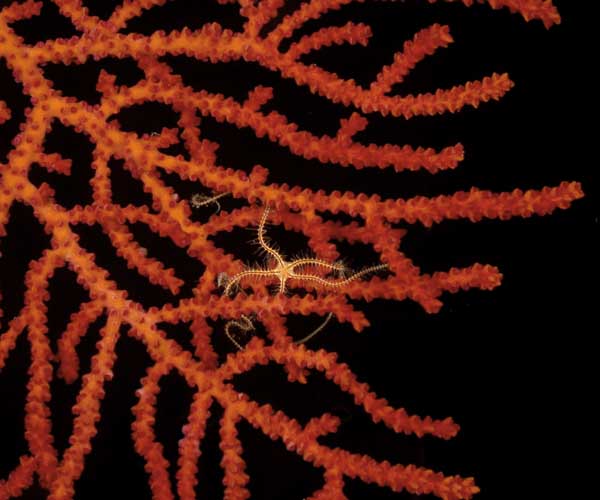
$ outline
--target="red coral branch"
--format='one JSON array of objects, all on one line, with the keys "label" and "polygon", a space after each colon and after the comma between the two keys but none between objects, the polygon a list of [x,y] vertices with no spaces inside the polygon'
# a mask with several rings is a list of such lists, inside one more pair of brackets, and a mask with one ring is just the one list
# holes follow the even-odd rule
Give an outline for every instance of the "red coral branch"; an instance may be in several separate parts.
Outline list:
[{"label": "red coral branch", "polygon": [[[341,419],[327,412],[303,424],[266,404],[260,405],[233,387],[233,377],[270,362],[285,367],[289,380],[305,383],[310,371],[321,372],[370,416],[395,432],[449,439],[460,429],[453,421],[414,416],[378,397],[330,352],[309,350],[288,331],[287,320],[291,315],[331,317],[359,332],[370,324],[359,303],[376,299],[413,300],[431,314],[441,310],[441,294],[474,288],[489,290],[499,286],[502,275],[496,267],[479,263],[425,274],[400,249],[406,230],[395,227],[397,223],[432,225],[446,220],[527,217],[564,209],[583,196],[579,182],[566,182],[537,190],[496,193],[475,188],[440,196],[382,200],[379,195],[311,189],[268,182],[269,169],[257,165],[248,173],[218,165],[216,143],[201,137],[201,117],[211,117],[270,139],[298,157],[360,169],[367,167],[436,171],[456,168],[465,155],[461,143],[441,148],[364,144],[354,137],[370,125],[363,113],[406,118],[455,112],[501,98],[514,86],[507,74],[494,74],[447,89],[416,95],[389,95],[421,60],[453,41],[447,26],[434,24],[416,33],[366,87],[301,60],[305,55],[331,45],[367,45],[372,28],[362,23],[323,27],[282,48],[283,42],[312,21],[352,0],[309,0],[280,19],[281,0],[238,1],[245,28],[236,33],[214,22],[192,31],[155,32],[148,36],[118,32],[142,12],[164,4],[164,0],[125,1],[105,22],[90,14],[80,1],[54,0],[61,14],[70,20],[81,35],[29,45],[14,31],[14,22],[41,15],[41,2],[14,3],[0,11],[0,55],[31,101],[0,176],[0,236],[5,236],[10,207],[17,201],[28,205],[48,236],[51,246],[27,266],[25,305],[0,336],[0,370],[25,331],[31,348],[25,422],[28,453],[0,485],[0,500],[20,496],[37,475],[52,500],[72,499],[96,433],[106,382],[112,379],[116,344],[122,329],[143,344],[153,361],[140,385],[132,429],[135,451],[143,458],[154,498],[194,498],[200,449],[213,400],[224,408],[219,430],[226,498],[249,498],[249,482],[238,425],[244,420],[309,463],[324,470],[324,485],[311,498],[344,498],[343,489],[348,478],[448,500],[468,499],[479,491],[472,478],[449,476],[422,467],[397,465],[321,444],[318,438],[337,431]],[[243,102],[187,86],[161,56],[184,55],[202,61],[256,63],[330,101],[354,108],[333,136],[312,134],[276,111],[263,112],[277,89],[257,85]],[[189,297],[161,307],[147,307],[131,299],[81,245],[74,224],[98,225],[131,269],[177,296],[186,281],[135,241],[129,224],[144,223],[152,232],[171,241],[205,267]],[[34,185],[29,175],[34,162],[54,174],[69,177],[78,166],[69,159],[43,150],[54,119],[84,135],[93,143],[92,203],[67,209],[59,204],[49,184]],[[117,87],[116,76],[102,70],[96,87],[102,98],[96,106],[64,96],[54,88],[41,67],[50,62],[69,64],[112,57],[133,59],[145,75],[137,84]],[[75,406],[73,432],[62,458],[54,447],[49,405],[54,363],[65,382],[72,383],[81,376],[76,348],[92,323],[106,315],[89,373],[84,375]],[[176,488],[170,483],[169,466],[154,429],[159,382],[174,369],[195,392],[179,448]],[[71,317],[53,353],[48,335],[48,284],[56,270],[68,266],[90,297]],[[115,115],[129,107],[150,101],[164,103],[178,114],[178,126],[150,135],[124,131]],[[247,203],[241,208],[227,208],[202,223],[192,216],[191,205],[166,184],[158,169],[210,190],[206,204],[227,195]],[[258,225],[258,243],[272,261],[246,265],[215,243],[215,235]],[[111,159],[119,159],[151,198],[151,207],[119,206],[112,200]],[[267,341],[253,338],[220,364],[214,337],[241,320],[262,325]],[[539,19],[548,27],[561,21],[556,9],[549,0],[483,0],[494,9],[505,7],[527,19]],[[308,245],[302,256],[288,258],[268,240],[267,219],[287,230],[304,234]],[[348,270],[335,241],[370,245],[380,260],[364,270]],[[193,353],[168,337],[160,326],[190,321]],[[361,220],[345,223],[326,220],[325,213],[349,215]],[[13,118],[7,103],[0,100],[0,126]],[[189,156],[164,152],[181,141]],[[275,295],[268,290],[269,281],[279,284]]]}]

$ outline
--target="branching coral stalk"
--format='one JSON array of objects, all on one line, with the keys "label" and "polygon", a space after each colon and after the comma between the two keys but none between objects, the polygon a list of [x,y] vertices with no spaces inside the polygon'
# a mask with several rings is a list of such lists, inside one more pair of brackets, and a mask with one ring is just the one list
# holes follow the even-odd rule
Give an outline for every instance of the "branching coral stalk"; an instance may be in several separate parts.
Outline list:
[{"label": "branching coral stalk", "polygon": [[[507,74],[493,74],[454,87],[416,95],[390,95],[393,86],[402,81],[419,62],[452,42],[449,27],[435,24],[417,32],[366,87],[301,60],[305,55],[335,44],[368,44],[372,28],[360,23],[323,27],[282,48],[283,44],[308,22],[349,4],[351,0],[308,0],[290,14],[278,19],[283,0],[239,1],[244,30],[235,33],[214,22],[195,30],[126,35],[118,32],[144,11],[165,4],[164,0],[125,1],[105,22],[89,14],[81,1],[53,0],[62,15],[71,21],[81,35],[28,45],[13,29],[13,23],[40,15],[42,3],[29,0],[0,10],[0,56],[31,101],[4,165],[0,165],[0,236],[5,237],[10,208],[16,201],[29,206],[49,237],[50,247],[28,266],[24,307],[0,332],[0,370],[25,332],[31,348],[24,434],[30,448],[0,486],[0,500],[21,496],[37,476],[52,500],[72,499],[96,432],[105,385],[112,377],[116,341],[122,331],[142,343],[153,361],[139,387],[132,431],[135,449],[143,460],[154,498],[194,498],[198,460],[211,404],[215,401],[224,409],[219,432],[226,498],[248,498],[248,480],[237,425],[244,420],[315,467],[324,468],[324,485],[311,498],[341,498],[348,477],[400,491],[434,495],[445,500],[467,499],[479,491],[472,478],[447,475],[411,465],[396,465],[321,444],[317,438],[338,431],[339,418],[327,412],[303,424],[266,404],[260,405],[234,387],[232,377],[271,362],[286,368],[290,381],[305,382],[309,371],[320,371],[372,418],[396,432],[449,439],[459,431],[456,422],[411,415],[377,396],[332,354],[295,343],[286,323],[288,316],[316,314],[363,331],[369,323],[358,303],[375,299],[414,300],[431,314],[442,308],[441,293],[472,289],[492,290],[501,283],[500,269],[481,263],[424,274],[400,249],[405,231],[393,226],[399,222],[429,226],[451,219],[504,219],[546,214],[565,208],[583,195],[579,182],[567,182],[537,190],[496,193],[475,188],[442,196],[384,200],[361,193],[315,190],[269,182],[269,168],[257,165],[248,173],[217,165],[217,144],[201,137],[201,117],[211,117],[268,138],[298,157],[355,168],[436,171],[457,168],[464,155],[461,143],[440,148],[363,144],[354,137],[368,126],[367,113],[406,118],[455,112],[501,98],[514,86]],[[162,58],[166,55],[184,55],[200,61],[256,63],[334,103],[352,108],[334,136],[312,134],[275,111],[261,111],[278,90],[257,85],[242,103],[223,95],[189,88]],[[66,208],[57,203],[49,184],[34,185],[29,176],[33,163],[64,177],[79,165],[43,148],[54,119],[86,136],[94,144],[91,204]],[[127,296],[81,244],[72,226],[98,224],[130,267],[177,298],[175,304],[147,308]],[[103,70],[96,85],[102,99],[96,106],[61,95],[41,69],[47,63],[78,64],[110,57],[133,59],[145,76],[133,86],[116,86],[116,76]],[[159,381],[174,369],[195,392],[180,444],[176,488],[171,483],[162,447],[153,432]],[[81,376],[76,348],[92,323],[106,316],[89,373],[84,374],[74,411],[74,426],[67,450],[59,457],[53,441],[49,405],[54,362],[59,376],[71,384]],[[90,296],[71,317],[53,353],[47,334],[48,283],[55,271],[67,266]],[[142,223],[155,233],[170,240],[205,267],[189,298],[176,297],[185,283],[168,264],[151,257],[135,241],[128,225]],[[124,131],[114,116],[128,107],[150,101],[161,102],[176,111],[181,132],[166,128],[152,135]],[[214,235],[257,225],[260,243],[275,265],[252,270],[214,243]],[[233,210],[225,205],[205,223],[191,219],[192,207],[161,179],[159,168],[215,194],[199,203],[199,208],[228,194],[247,203]],[[251,316],[263,325],[267,339],[253,338],[220,364],[212,337],[223,334],[210,321],[236,322]],[[112,202],[110,159],[122,160],[125,169],[143,184],[153,206],[120,206]],[[288,230],[306,236],[311,256],[288,261],[264,238],[266,218]],[[491,8],[507,8],[528,20],[541,20],[547,28],[561,21],[556,9],[549,0],[486,0]],[[382,263],[342,278],[329,276],[345,269],[335,241],[370,245]],[[191,321],[193,354],[165,334],[158,324],[174,324]],[[347,214],[361,221],[346,224],[324,220],[323,212]],[[11,103],[0,101],[0,125],[12,119]],[[190,159],[162,151],[182,141]],[[289,279],[306,293],[285,295]],[[279,294],[269,294],[264,281],[276,280]],[[217,278],[229,275],[224,294]],[[387,275],[358,279],[385,268]],[[244,285],[244,294],[232,294],[236,285]]]}]

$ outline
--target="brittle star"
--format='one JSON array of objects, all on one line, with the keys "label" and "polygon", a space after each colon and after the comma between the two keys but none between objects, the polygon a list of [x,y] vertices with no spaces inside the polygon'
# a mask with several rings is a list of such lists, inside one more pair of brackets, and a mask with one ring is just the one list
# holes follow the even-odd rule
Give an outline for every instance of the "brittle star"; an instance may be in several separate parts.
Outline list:
[{"label": "brittle star", "polygon": [[[226,282],[224,292],[227,297],[244,278],[277,278],[279,282],[278,293],[285,293],[287,280],[294,279],[310,282],[322,286],[332,288],[339,288],[367,274],[376,272],[388,268],[387,264],[374,265],[356,272],[345,278],[334,280],[315,274],[299,271],[303,268],[314,268],[319,269],[325,273],[337,273],[341,275],[348,269],[340,262],[329,262],[317,258],[303,257],[290,261],[286,261],[279,251],[268,243],[265,237],[265,227],[270,209],[266,206],[262,215],[257,230],[258,236],[257,240],[261,248],[271,257],[275,264],[273,268],[249,268],[228,279],[225,275]],[[240,320],[230,320],[225,326],[225,332],[228,337],[237,348],[243,350],[242,346],[236,341],[231,332],[231,327],[235,327],[245,333],[254,330],[254,326],[249,317],[243,314]],[[301,344],[309,340],[324,328],[334,313],[330,312],[322,323],[310,333],[294,343]],[[219,282],[223,279],[223,275],[219,275]]]},{"label": "brittle star", "polygon": [[291,279],[300,281],[311,282],[317,286],[329,288],[339,288],[367,274],[376,272],[388,268],[387,264],[381,264],[368,267],[341,279],[330,279],[320,275],[301,271],[302,268],[310,268],[319,269],[326,273],[335,273],[342,274],[348,269],[341,263],[335,262],[331,263],[318,258],[302,257],[287,262],[283,255],[275,248],[268,243],[265,237],[265,227],[269,214],[270,208],[266,206],[260,220],[257,232],[259,245],[275,263],[273,268],[249,268],[244,270],[228,279],[223,294],[229,296],[233,290],[243,279],[250,278],[276,278],[279,282],[278,293],[285,293],[287,281]]},{"label": "brittle star", "polygon": [[[234,335],[231,330],[232,326],[238,329],[244,334],[255,330],[255,326],[249,316],[242,314],[239,320],[231,320],[226,323],[224,329],[226,335],[229,339],[239,350],[243,350],[243,346],[236,340]],[[299,340],[294,341],[295,344],[301,344],[305,343],[321,331],[322,331],[333,316],[333,312],[329,312],[326,317],[319,326]]]},{"label": "brittle star", "polygon": [[197,209],[210,204],[213,203],[216,205],[216,212],[214,213],[219,213],[221,209],[220,203],[217,200],[229,194],[229,192],[224,192],[219,194],[212,196],[197,194],[199,193],[193,195],[190,200],[190,204],[192,207]]}]

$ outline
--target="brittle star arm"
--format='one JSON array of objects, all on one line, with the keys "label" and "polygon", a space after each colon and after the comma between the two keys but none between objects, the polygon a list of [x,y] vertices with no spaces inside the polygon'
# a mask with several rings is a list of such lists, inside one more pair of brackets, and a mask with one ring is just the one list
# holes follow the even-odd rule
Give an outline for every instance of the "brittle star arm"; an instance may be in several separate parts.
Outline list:
[{"label": "brittle star arm", "polygon": [[[254,325],[249,317],[245,315],[242,315],[239,320],[231,320],[226,323],[224,329],[225,333],[228,338],[235,346],[239,350],[243,350],[244,348],[234,337],[231,331],[231,327],[238,327],[242,332],[246,333],[255,329]],[[333,317],[333,313],[329,312],[326,317],[319,326],[318,326],[302,338],[293,342],[298,345],[305,343],[322,331],[331,319]]]},{"label": "brittle star arm", "polygon": [[261,217],[257,232],[258,234],[258,241],[262,249],[274,259],[277,263],[278,267],[284,268],[288,265],[280,254],[276,249],[269,245],[264,236],[266,231],[265,232],[265,227],[268,216],[270,209],[267,205],[265,208]]},{"label": "brittle star arm", "polygon": [[311,281],[324,286],[337,288],[345,285],[367,274],[380,271],[388,268],[387,264],[381,264],[379,265],[371,266],[355,273],[343,280],[335,281],[328,280],[319,276],[307,274],[306,275],[300,274],[296,274],[292,277],[307,281]]},{"label": "brittle star arm", "polygon": [[219,213],[221,209],[220,203],[217,201],[221,198],[232,193],[225,192],[209,197],[208,195],[194,194],[190,200],[190,203],[193,208],[198,208],[214,203],[217,208],[216,213]]},{"label": "brittle star arm", "polygon": [[238,328],[243,332],[248,332],[254,330],[255,328],[252,322],[249,317],[245,315],[241,315],[240,320],[231,320],[226,323],[224,329],[226,335],[229,339],[239,350],[243,350],[242,345],[237,342],[234,337],[230,330],[234,326]]},{"label": "brittle star arm", "polygon": [[298,345],[306,343],[308,341],[324,329],[333,316],[333,312],[329,312],[324,321],[316,328],[310,333],[304,337],[296,341],[295,340],[295,344],[299,344]]},{"label": "brittle star arm", "polygon": [[339,262],[335,262],[331,263],[320,259],[312,258],[300,258],[302,259],[297,259],[290,263],[289,264],[290,269],[293,271],[298,267],[307,266],[316,266],[324,268],[328,270],[337,272],[342,274],[347,269],[345,265]]},{"label": "brittle star arm", "polygon": [[278,277],[281,273],[276,269],[272,270],[258,269],[247,269],[249,270],[242,271],[229,279],[223,293],[225,296],[229,296],[232,291],[237,284],[243,279],[249,277],[257,277],[261,278],[268,277]]}]

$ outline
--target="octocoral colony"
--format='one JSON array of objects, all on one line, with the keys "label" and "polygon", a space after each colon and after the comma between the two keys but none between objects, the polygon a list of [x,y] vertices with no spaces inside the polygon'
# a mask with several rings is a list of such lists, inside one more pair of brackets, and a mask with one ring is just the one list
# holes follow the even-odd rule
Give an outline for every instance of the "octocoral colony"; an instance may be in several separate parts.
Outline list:
[{"label": "octocoral colony", "polygon": [[[472,478],[449,476],[420,467],[396,465],[321,444],[316,438],[336,431],[341,420],[328,412],[304,425],[267,404],[257,404],[230,384],[232,377],[268,362],[283,365],[291,381],[303,382],[310,369],[320,371],[354,399],[373,419],[400,433],[452,438],[459,429],[453,421],[411,416],[372,393],[335,355],[294,342],[285,325],[289,314],[331,316],[359,331],[369,325],[356,301],[413,299],[431,314],[441,309],[440,294],[473,288],[489,290],[501,284],[499,269],[481,264],[425,275],[398,249],[403,232],[392,225],[399,222],[429,225],[448,219],[506,218],[548,214],[583,196],[577,181],[537,190],[497,193],[476,189],[447,196],[387,200],[361,193],[314,191],[268,182],[269,169],[257,165],[249,174],[216,165],[215,144],[201,137],[199,114],[252,130],[257,137],[265,136],[297,156],[355,168],[438,171],[455,168],[464,156],[461,144],[437,150],[389,145],[363,145],[352,138],[367,126],[366,112],[405,118],[451,112],[501,98],[513,85],[507,74],[498,74],[430,94],[401,96],[389,94],[417,63],[453,41],[448,27],[435,24],[416,33],[380,72],[368,88],[302,61],[302,56],[333,44],[368,44],[371,27],[360,23],[321,28],[282,48],[283,43],[309,21],[349,4],[352,0],[309,0],[288,15],[277,17],[284,0],[239,0],[244,29],[236,33],[211,22],[200,29],[125,35],[118,32],[145,10],[164,4],[165,0],[126,0],[105,22],[89,14],[79,0],[53,0],[81,35],[27,45],[10,26],[15,22],[40,15],[41,2],[13,3],[0,11],[0,55],[32,102],[5,164],[0,164],[0,235],[5,236],[10,207],[16,201],[30,206],[51,240],[51,247],[28,266],[24,308],[6,324],[0,336],[0,370],[4,366],[20,335],[26,335],[32,350],[24,428],[29,451],[0,485],[0,499],[19,497],[37,475],[52,500],[74,498],[74,483],[81,475],[96,432],[106,382],[112,378],[116,343],[122,331],[142,342],[154,362],[141,382],[132,433],[137,453],[144,459],[154,499],[195,498],[197,465],[211,403],[215,400],[225,409],[219,427],[226,498],[249,498],[248,479],[236,424],[243,419],[311,464],[324,470],[324,483],[311,499],[342,498],[345,478],[356,478],[398,491],[433,494],[443,499],[467,499],[479,491]],[[277,90],[258,85],[243,102],[186,86],[161,57],[168,54],[215,62],[242,60],[260,65],[330,101],[354,110],[333,137],[307,133],[278,113],[260,111]],[[168,238],[205,266],[191,297],[161,308],[146,308],[130,299],[95,261],[93,255],[82,248],[72,226],[99,224],[123,259],[148,280],[177,295],[183,283],[167,265],[147,255],[135,241],[127,224],[144,223],[154,232]],[[45,137],[55,119],[87,136],[94,146],[91,204],[67,209],[56,202],[50,185],[34,186],[27,176],[32,163],[67,176],[78,166],[62,156],[43,152]],[[41,71],[46,63],[80,64],[109,57],[135,59],[145,78],[131,86],[115,86],[115,76],[103,70],[96,85],[103,98],[97,106],[61,95]],[[195,392],[179,448],[177,485],[171,484],[163,451],[153,428],[160,379],[175,369]],[[73,433],[61,459],[53,443],[49,408],[51,380],[55,373],[71,384],[80,377],[76,348],[90,325],[104,314],[106,318],[88,374],[84,374],[74,413]],[[48,282],[55,271],[68,265],[90,297],[70,319],[54,353],[47,335]],[[169,105],[177,114],[188,159],[158,151],[179,142],[178,131],[165,128],[159,135],[141,135],[123,130],[111,117],[125,107],[152,101]],[[191,220],[190,200],[180,200],[157,173],[157,167],[204,187],[218,199],[225,194],[248,203],[242,208],[220,211],[204,223]],[[264,267],[249,268],[217,246],[209,236],[238,227],[259,226],[259,240],[270,259]],[[250,323],[250,316],[264,327],[266,339],[254,337],[219,365],[212,337],[221,334],[210,320]],[[112,202],[109,160],[118,158],[152,197],[152,207],[118,205]],[[288,262],[264,240],[266,215],[271,222],[306,235],[311,256]],[[504,7],[528,20],[542,21],[548,29],[561,20],[550,0],[479,0],[495,9]],[[339,277],[344,270],[334,240],[371,244],[381,259],[370,274],[358,269]],[[190,321],[194,352],[186,351],[156,325]],[[347,214],[360,220],[362,224],[325,221],[322,213]],[[11,119],[11,103],[0,101],[0,123]]]}]

